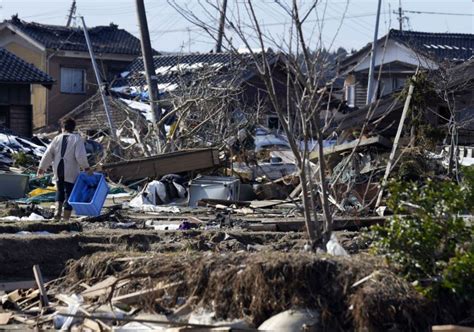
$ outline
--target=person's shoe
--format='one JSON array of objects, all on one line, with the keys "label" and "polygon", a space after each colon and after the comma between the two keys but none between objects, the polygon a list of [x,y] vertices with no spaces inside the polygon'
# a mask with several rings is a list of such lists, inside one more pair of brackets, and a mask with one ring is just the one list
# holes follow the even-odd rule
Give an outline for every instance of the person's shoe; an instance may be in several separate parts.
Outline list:
[{"label": "person's shoe", "polygon": [[63,203],[59,202],[56,202],[54,218],[52,219],[55,221],[60,221],[61,219],[62,212],[63,208]]},{"label": "person's shoe", "polygon": [[63,221],[69,221],[72,213],[72,210],[64,210],[63,217]]}]

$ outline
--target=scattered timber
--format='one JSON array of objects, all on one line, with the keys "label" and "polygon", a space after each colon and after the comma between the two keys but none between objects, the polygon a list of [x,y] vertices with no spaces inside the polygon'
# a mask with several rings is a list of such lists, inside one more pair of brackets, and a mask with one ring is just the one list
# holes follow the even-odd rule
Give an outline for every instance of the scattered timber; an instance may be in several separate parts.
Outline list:
[{"label": "scattered timber", "polygon": [[167,174],[186,172],[208,169],[216,167],[220,165],[218,154],[218,150],[211,148],[186,150],[168,153],[150,157],[121,162],[106,164],[102,165],[102,169],[109,177],[112,181],[119,182],[123,182],[140,180],[144,178],[158,178]]},{"label": "scattered timber", "polygon": [[[352,141],[345,143],[328,147],[323,150],[323,154],[324,156],[342,152],[356,148],[360,148],[372,145],[380,146],[385,148],[389,148],[393,145],[390,140],[382,136],[378,135],[373,137],[359,139],[356,139]],[[316,151],[310,154],[310,160],[313,161],[318,159],[319,153]]]}]

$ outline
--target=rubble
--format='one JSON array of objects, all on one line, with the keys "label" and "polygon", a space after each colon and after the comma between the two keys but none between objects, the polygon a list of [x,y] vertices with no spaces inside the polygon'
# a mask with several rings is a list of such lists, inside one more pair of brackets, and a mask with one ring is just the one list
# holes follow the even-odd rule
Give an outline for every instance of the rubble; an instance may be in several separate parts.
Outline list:
[{"label": "rubble", "polygon": [[[388,206],[386,185],[391,178],[423,184],[425,178],[458,179],[463,166],[473,166],[473,149],[464,130],[463,139],[468,143],[459,146],[447,140],[417,144],[416,120],[405,118],[411,104],[403,94],[388,95],[358,110],[327,101],[326,116],[334,116],[336,124],[325,123],[322,130],[304,134],[295,130],[294,137],[281,135],[275,114],[271,114],[275,127],[271,130],[262,126],[253,109],[242,110],[228,101],[239,94],[228,86],[211,92],[207,81],[194,83],[188,88],[200,96],[199,104],[187,105],[185,86],[171,83],[161,86],[168,99],[162,101],[163,149],[159,152],[149,124],[151,107],[143,102],[148,99],[146,90],[128,72],[124,78],[138,86],[113,86],[108,97],[124,125],[117,132],[121,144],[112,141],[106,133],[94,134],[96,141],[89,141],[103,187],[101,192],[105,205],[92,198],[98,184],[82,184],[91,196],[71,203],[92,204],[95,211],[88,213],[75,205],[76,214],[69,223],[52,222],[55,189],[49,177],[38,179],[33,175],[37,161],[44,151],[44,144],[9,134],[0,134],[0,162],[5,172],[0,174],[0,195],[8,201],[2,207],[0,222],[0,285],[1,298],[0,328],[82,330],[100,331],[161,330],[165,331],[246,330],[281,328],[324,330],[424,330],[440,320],[441,313],[452,313],[458,308],[442,306],[420,292],[417,284],[408,282],[394,265],[370,252],[370,228],[394,222],[393,213]],[[193,76],[212,69],[211,65],[190,64],[157,68],[159,76],[171,70],[177,83],[181,69],[191,70]],[[72,113],[82,118],[84,131],[94,118],[91,106],[100,102],[97,96]],[[139,126],[135,127],[129,116],[140,116]],[[400,202],[413,210],[421,208],[411,202]],[[470,222],[472,216],[463,214],[462,219]],[[93,130],[100,131],[100,121]]]},{"label": "rubble", "polygon": [[[0,285],[4,292],[0,320],[6,327],[128,331],[133,329],[173,331],[178,328],[190,330],[207,329],[257,330],[271,326],[302,326],[327,329],[380,328],[387,326],[397,326],[409,329],[424,329],[434,321],[425,312],[432,310],[432,305],[378,258],[367,254],[369,244],[363,230],[387,221],[390,210],[378,216],[374,205],[391,143],[390,139],[377,135],[341,143],[329,142],[323,152],[330,165],[331,200],[333,215],[331,236],[325,247],[327,253],[314,252],[307,238],[302,199],[302,188],[295,161],[288,150],[274,150],[255,154],[250,177],[239,171],[247,163],[220,159],[221,152],[213,148],[178,151],[141,159],[104,164],[102,170],[112,188],[99,215],[83,217],[76,215],[70,223],[53,223],[49,206],[54,189],[48,179],[31,179],[28,197],[9,204],[0,223],[0,253],[0,265],[9,267],[0,271]],[[271,169],[259,173],[254,170],[264,165],[267,157],[278,158],[278,164],[292,165],[288,172]],[[431,160],[429,171],[435,174],[445,169],[444,153],[426,154]],[[405,160],[416,153],[405,150],[392,172],[407,175],[408,165]],[[318,153],[312,153],[307,168],[317,182]],[[385,307],[388,303],[397,303],[395,312],[384,311],[385,321],[380,321],[379,307]],[[325,222],[319,202],[315,202],[316,219]],[[31,284],[34,275],[44,290]]]}]

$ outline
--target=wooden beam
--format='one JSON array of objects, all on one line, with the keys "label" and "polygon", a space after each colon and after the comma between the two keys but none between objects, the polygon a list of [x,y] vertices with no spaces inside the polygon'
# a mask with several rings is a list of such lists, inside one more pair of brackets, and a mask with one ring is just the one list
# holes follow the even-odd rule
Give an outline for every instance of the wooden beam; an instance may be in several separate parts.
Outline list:
[{"label": "wooden beam", "polygon": [[11,318],[13,314],[14,313],[8,312],[6,313],[0,313],[0,326],[3,325],[7,325]]},{"label": "wooden beam", "polygon": [[40,302],[42,306],[43,307],[47,307],[49,306],[49,302],[44,284],[42,275],[38,264],[33,266],[33,271],[36,282],[38,286],[38,288],[40,295]]},{"label": "wooden beam", "polygon": [[[376,216],[374,217],[344,217],[334,218],[332,230],[336,231],[341,230],[357,230],[363,227],[369,227],[376,224],[380,224],[386,221],[386,217],[381,217]],[[286,220],[270,219],[260,221],[264,225],[275,225],[277,231],[303,231],[305,226],[305,222],[303,218],[293,218],[290,220]]]},{"label": "wooden beam", "polygon": [[[345,151],[354,149],[355,147],[359,148],[371,145],[378,145],[387,148],[391,148],[392,144],[390,140],[382,136],[373,136],[375,137],[363,138],[359,142],[359,138],[352,141],[345,143],[325,148],[323,151],[324,156]],[[310,154],[310,160],[313,161],[319,159],[319,153],[316,151]]]},{"label": "wooden beam", "polygon": [[163,154],[151,157],[138,159],[122,162],[106,164],[102,165],[102,169],[114,182],[139,180],[145,178],[157,178],[167,174],[185,172],[197,170],[207,169],[220,166],[220,162],[218,156],[218,150],[211,148],[186,150]]},{"label": "wooden beam", "polygon": [[135,292],[128,294],[123,295],[112,298],[112,303],[121,303],[130,305],[138,303],[144,299],[156,296],[161,293],[165,289],[170,288],[178,285],[183,282],[177,282],[168,284],[164,284],[160,282],[156,287]]},{"label": "wooden beam", "polygon": [[432,326],[432,331],[435,332],[474,332],[474,328],[470,327],[459,326],[455,325],[434,325],[436,326]]}]

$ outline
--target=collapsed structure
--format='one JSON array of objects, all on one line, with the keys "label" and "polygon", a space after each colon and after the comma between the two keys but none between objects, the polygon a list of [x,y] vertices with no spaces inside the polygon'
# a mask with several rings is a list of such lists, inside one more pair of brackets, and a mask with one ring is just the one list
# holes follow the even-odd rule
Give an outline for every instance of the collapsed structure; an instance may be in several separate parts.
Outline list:
[{"label": "collapsed structure", "polygon": [[[458,175],[462,165],[472,166],[474,60],[465,55],[461,64],[420,66],[420,62],[401,63],[394,57],[401,48],[407,54],[426,57],[424,61],[435,65],[435,61],[419,49],[467,52],[474,47],[472,36],[462,36],[462,45],[413,42],[437,37],[418,33],[392,31],[377,42],[387,47],[386,63],[378,62],[379,98],[367,106],[358,97],[367,47],[343,61],[340,69],[348,75],[341,100],[324,81],[314,85],[318,103],[305,104],[305,85],[290,55],[278,54],[268,50],[253,54],[235,52],[154,57],[160,95],[161,121],[166,134],[166,148],[157,154],[141,57],[109,85],[107,101],[119,130],[119,142],[111,142],[97,94],[66,115],[75,118],[81,131],[104,144],[100,148],[88,150],[108,180],[111,190],[100,215],[76,218],[74,223],[49,223],[52,188],[46,179],[29,181],[36,190],[20,201],[6,203],[0,245],[0,264],[10,267],[0,272],[3,283],[1,323],[67,329],[75,325],[88,330],[169,329],[180,326],[192,330],[219,326],[237,330],[297,324],[330,330],[384,330],[388,329],[421,330],[442,320],[428,314],[440,309],[380,259],[367,253],[369,242],[360,229],[391,222],[390,212],[384,203],[387,179],[394,174],[406,181],[420,178],[429,173],[437,177]],[[319,240],[328,255],[309,253],[317,249],[308,229],[308,220],[328,224],[329,238]],[[272,70],[276,91],[268,91],[267,73],[262,74],[261,64]],[[34,163],[17,163],[8,170],[27,174]],[[311,125],[299,123],[298,111],[318,114],[307,118]],[[457,322],[466,319],[468,309],[458,311]],[[33,265],[35,281],[28,280],[21,284],[11,278],[31,279]],[[329,199],[329,220],[322,197]],[[287,112],[283,117],[277,108],[283,104]]]}]

